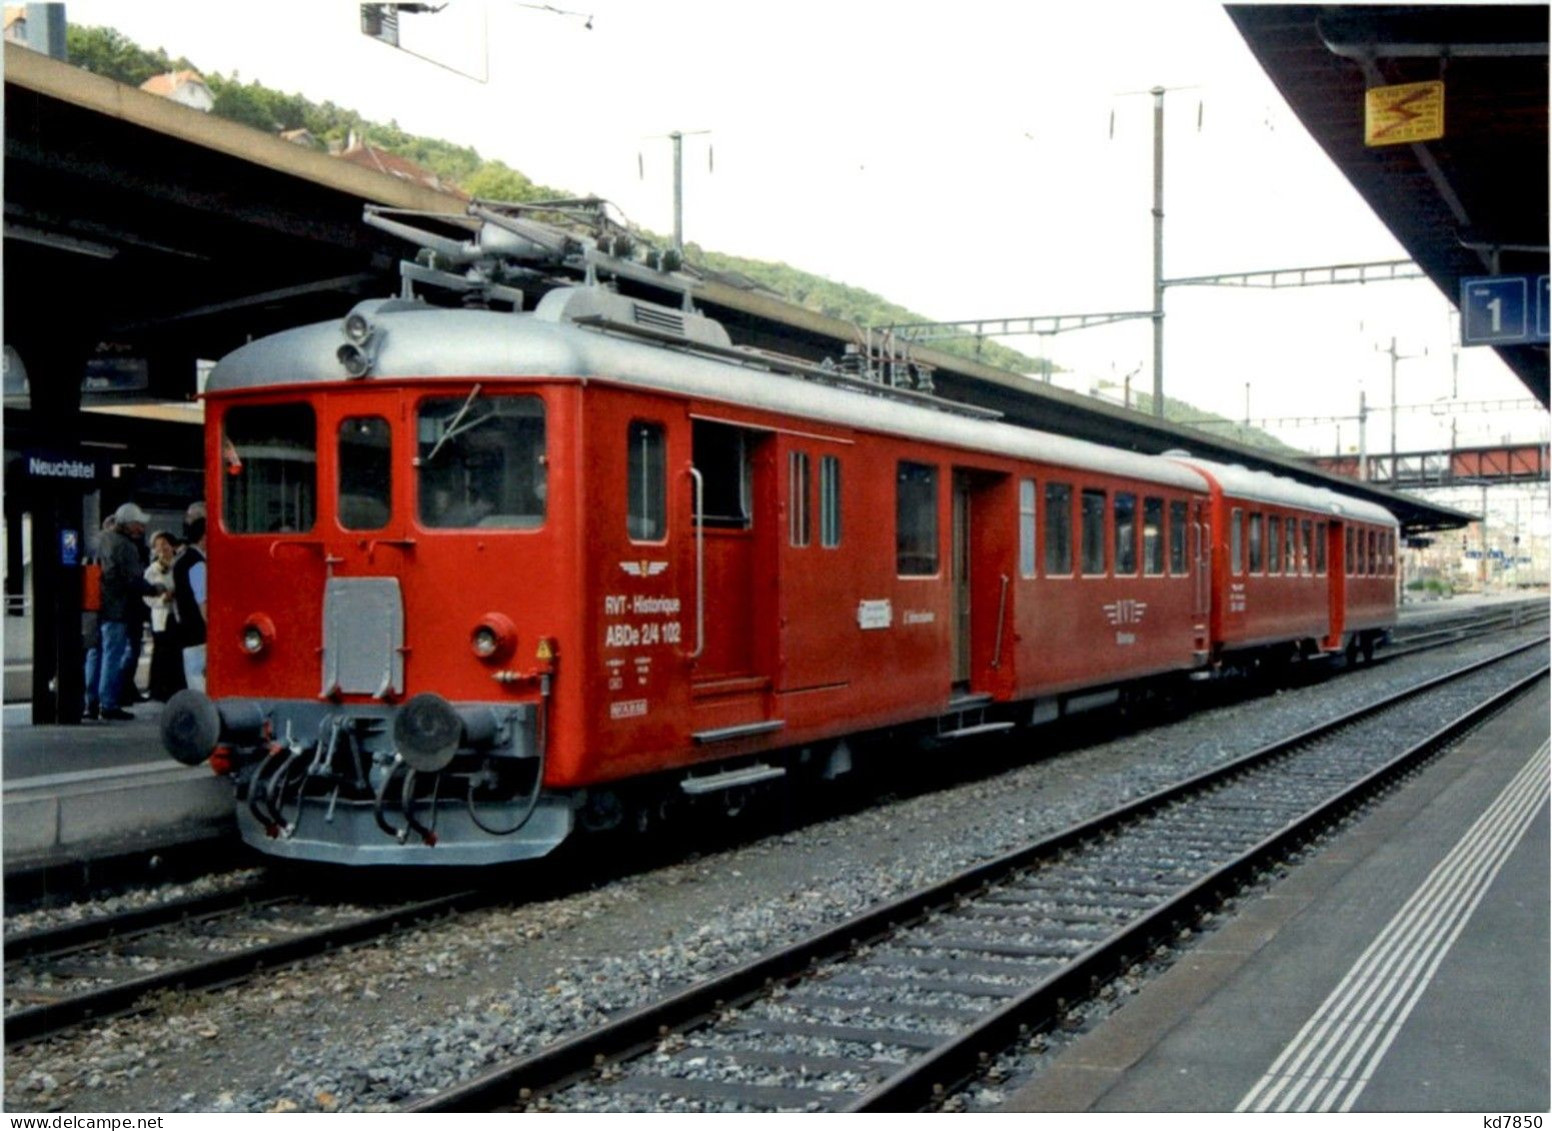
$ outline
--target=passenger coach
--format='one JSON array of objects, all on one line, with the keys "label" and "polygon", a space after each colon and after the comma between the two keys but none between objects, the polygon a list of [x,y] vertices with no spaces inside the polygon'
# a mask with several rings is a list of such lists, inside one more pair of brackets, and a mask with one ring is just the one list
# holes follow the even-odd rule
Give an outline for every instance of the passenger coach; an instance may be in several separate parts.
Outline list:
[{"label": "passenger coach", "polygon": [[[700,799],[736,811],[746,788],[781,777],[831,778],[848,770],[856,734],[911,727],[947,741],[1112,703],[1128,688],[1210,675],[1239,649],[1368,647],[1394,610],[1384,573],[1395,525],[1378,509],[1237,468],[1129,453],[1000,423],[981,410],[732,345],[723,327],[691,310],[653,305],[591,281],[607,255],[559,242],[586,261],[589,286],[549,286],[532,310],[448,309],[409,298],[363,302],[342,321],[300,328],[246,345],[218,364],[207,386],[210,581],[209,697],[187,691],[164,714],[164,739],[175,756],[232,774],[243,837],[272,855],[337,863],[479,864],[545,855],[574,831],[645,822],[676,802]],[[490,258],[485,230],[465,253]]]}]

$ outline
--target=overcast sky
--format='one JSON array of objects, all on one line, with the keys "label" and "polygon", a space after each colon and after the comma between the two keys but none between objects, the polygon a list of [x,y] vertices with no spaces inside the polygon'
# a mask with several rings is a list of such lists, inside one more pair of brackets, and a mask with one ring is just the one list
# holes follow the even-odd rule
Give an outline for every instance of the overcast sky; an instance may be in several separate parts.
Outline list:
[{"label": "overcast sky", "polygon": [[[669,130],[710,132],[686,138],[685,237],[713,250],[775,260],[874,291],[931,318],[944,320],[1143,309],[1151,305],[1152,86],[1173,87],[1167,97],[1165,276],[1406,258],[1403,251],[1294,119],[1219,5],[1187,0],[1089,3],[788,1],[780,5],[664,0],[564,0],[554,6],[458,0],[436,16],[404,16],[405,42],[439,56],[444,68],[362,37],[355,3],[274,1],[248,6],[154,0],[69,3],[71,22],[107,25],[203,67],[359,110],[367,117],[464,144],[559,189],[608,197],[633,221],[666,234],[672,226]],[[1166,391],[1233,418],[1244,414],[1248,386],[1252,417],[1354,415],[1362,388],[1373,408],[1390,403],[1390,338],[1409,356],[1400,366],[1400,403],[1438,406],[1398,417],[1401,449],[1447,444],[1453,418],[1463,443],[1545,437],[1546,415],[1456,412],[1441,402],[1458,386],[1462,400],[1526,399],[1526,390],[1488,349],[1467,349],[1453,365],[1451,305],[1426,281],[1269,292],[1173,287],[1166,302]],[[1085,374],[1151,385],[1151,329],[1142,321],[1045,339],[1056,362]],[[1291,442],[1325,450],[1356,445],[1355,422],[1271,428]],[[1370,417],[1369,449],[1388,449],[1389,419]],[[1043,339],[1017,338],[1006,343],[1035,354]]]}]

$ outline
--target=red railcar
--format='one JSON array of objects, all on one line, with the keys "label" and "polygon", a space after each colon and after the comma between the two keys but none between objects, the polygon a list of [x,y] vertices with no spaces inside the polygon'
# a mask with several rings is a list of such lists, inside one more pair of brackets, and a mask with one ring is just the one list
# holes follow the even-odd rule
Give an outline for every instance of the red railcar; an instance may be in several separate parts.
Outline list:
[{"label": "red railcar", "polygon": [[1259,471],[1187,457],[1179,461],[1201,473],[1210,485],[1213,538],[1212,633],[1217,661],[1227,662],[1339,652],[1368,655],[1395,623],[1397,523],[1390,513],[1375,504]]},{"label": "red railcar", "polygon": [[[1241,470],[1139,455],[999,423],[990,414],[822,367],[740,349],[709,319],[590,285],[551,288],[530,312],[440,308],[405,299],[361,303],[343,322],[304,327],[247,345],[220,363],[207,387],[210,529],[210,696],[185,692],[164,713],[164,737],[175,756],[195,763],[215,752],[236,783],[244,838],[273,855],[340,863],[472,864],[542,856],[580,827],[610,828],[675,798],[721,798],[782,775],[834,776],[850,768],[849,737],[886,728],[918,728],[945,739],[1035,722],[1114,700],[1125,686],[1211,675],[1236,648],[1369,641],[1395,606],[1382,577],[1333,569],[1346,531],[1394,532],[1382,511]],[[1305,538],[1301,523],[1325,521],[1326,571],[1233,574],[1224,533],[1251,502]],[[1349,508],[1336,524],[1318,506]]]}]

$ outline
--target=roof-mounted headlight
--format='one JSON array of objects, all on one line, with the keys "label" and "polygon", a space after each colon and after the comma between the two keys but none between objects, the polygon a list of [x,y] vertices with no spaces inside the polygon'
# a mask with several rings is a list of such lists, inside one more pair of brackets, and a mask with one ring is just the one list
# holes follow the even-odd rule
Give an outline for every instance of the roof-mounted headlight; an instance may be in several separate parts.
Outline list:
[{"label": "roof-mounted headlight", "polygon": [[367,317],[358,311],[353,311],[344,321],[343,330],[345,337],[351,342],[357,345],[363,345],[375,334],[375,328]]}]

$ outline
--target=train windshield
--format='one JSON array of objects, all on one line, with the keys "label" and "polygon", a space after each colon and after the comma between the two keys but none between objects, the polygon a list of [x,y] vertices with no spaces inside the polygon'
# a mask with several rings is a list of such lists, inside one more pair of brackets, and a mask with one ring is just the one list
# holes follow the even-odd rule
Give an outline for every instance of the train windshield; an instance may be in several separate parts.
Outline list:
[{"label": "train windshield", "polygon": [[316,419],[312,408],[304,404],[234,406],[226,411],[223,421],[221,490],[224,526],[232,533],[306,532],[313,528],[316,511]]},{"label": "train windshield", "polygon": [[468,395],[428,398],[420,403],[417,421],[418,518],[422,526],[433,528],[493,528],[526,529],[541,526],[546,516],[545,415],[543,400],[534,395],[486,396],[477,385]]}]

